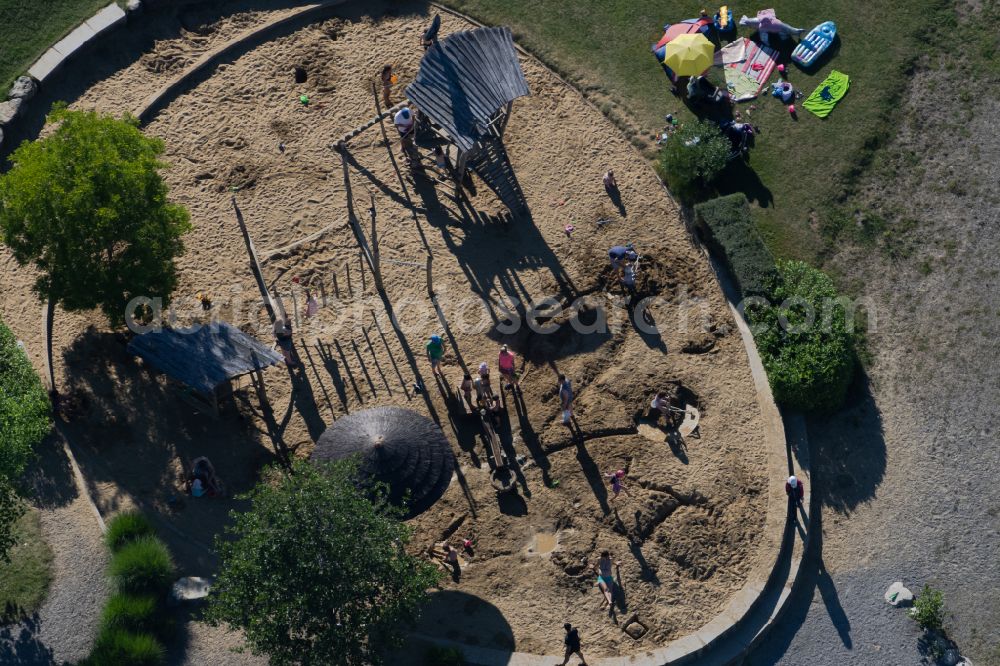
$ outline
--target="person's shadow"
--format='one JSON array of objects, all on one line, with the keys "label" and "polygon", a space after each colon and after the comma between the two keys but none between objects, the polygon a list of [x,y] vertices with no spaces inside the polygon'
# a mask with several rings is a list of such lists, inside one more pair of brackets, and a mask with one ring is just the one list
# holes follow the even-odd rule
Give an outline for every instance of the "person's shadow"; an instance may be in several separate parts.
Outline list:
[{"label": "person's shadow", "polygon": [[605,189],[609,197],[618,210],[619,214],[624,218],[628,216],[622,198],[620,190],[616,185],[612,186],[606,185]]}]

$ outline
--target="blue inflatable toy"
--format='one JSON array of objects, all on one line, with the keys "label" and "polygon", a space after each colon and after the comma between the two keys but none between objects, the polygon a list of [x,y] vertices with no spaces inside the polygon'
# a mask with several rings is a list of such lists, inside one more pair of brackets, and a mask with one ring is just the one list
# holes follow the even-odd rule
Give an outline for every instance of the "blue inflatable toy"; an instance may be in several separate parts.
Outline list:
[{"label": "blue inflatable toy", "polygon": [[802,67],[807,68],[813,65],[817,60],[833,42],[837,32],[836,24],[832,21],[827,21],[813,28],[800,42],[792,52],[791,59]]}]

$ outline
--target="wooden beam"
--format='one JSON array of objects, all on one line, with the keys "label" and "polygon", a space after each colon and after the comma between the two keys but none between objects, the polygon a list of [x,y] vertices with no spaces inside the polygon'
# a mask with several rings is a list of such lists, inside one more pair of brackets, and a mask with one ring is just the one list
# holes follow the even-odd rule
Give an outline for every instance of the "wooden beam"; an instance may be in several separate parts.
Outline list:
[{"label": "wooden beam", "polygon": [[232,203],[242,235],[246,245],[250,261],[250,267],[258,286],[266,309],[272,325],[276,318],[270,295],[265,285],[259,262],[257,259],[255,250],[247,229],[242,213],[237,203],[236,196],[232,195]]}]

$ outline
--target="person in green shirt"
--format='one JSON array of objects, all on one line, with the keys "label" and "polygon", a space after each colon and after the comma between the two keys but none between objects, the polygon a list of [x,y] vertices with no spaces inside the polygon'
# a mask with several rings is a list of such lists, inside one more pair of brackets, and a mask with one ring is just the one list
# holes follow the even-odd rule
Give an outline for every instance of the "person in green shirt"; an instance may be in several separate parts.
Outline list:
[{"label": "person in green shirt", "polygon": [[429,340],[426,346],[427,356],[434,374],[440,376],[441,374],[440,366],[444,353],[444,343],[441,337],[437,335],[432,335]]}]

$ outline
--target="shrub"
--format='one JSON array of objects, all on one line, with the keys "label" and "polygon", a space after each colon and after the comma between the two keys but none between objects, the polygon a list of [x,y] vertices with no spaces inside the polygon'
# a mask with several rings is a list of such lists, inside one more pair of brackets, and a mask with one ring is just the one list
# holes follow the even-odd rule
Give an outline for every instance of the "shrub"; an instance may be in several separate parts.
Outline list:
[{"label": "shrub", "polygon": [[428,666],[464,666],[465,662],[464,656],[459,648],[438,646],[432,646],[427,649],[424,659],[424,663]]},{"label": "shrub", "polygon": [[710,248],[721,257],[743,296],[770,296],[780,280],[774,259],[761,238],[751,218],[747,201],[742,192],[717,198],[695,206],[696,222]]},{"label": "shrub", "polygon": [[135,594],[150,594],[164,597],[171,587],[174,571],[172,559],[165,545],[155,537],[143,537],[124,546],[112,557],[109,572],[114,581],[119,592]]},{"label": "shrub", "polygon": [[39,378],[11,330],[0,321],[0,562],[7,562],[8,552],[15,544],[14,526],[24,512],[24,505],[16,489],[35,447],[44,439],[50,428],[50,407],[48,398]]},{"label": "shrub", "polygon": [[134,595],[118,593],[111,596],[106,603],[101,620],[101,628],[106,629],[117,629],[140,632],[154,632],[158,627],[160,612],[157,598],[151,595]]},{"label": "shrub", "polygon": [[801,262],[783,261],[778,263],[781,280],[773,292],[773,304],[748,308],[747,312],[776,401],[786,407],[809,412],[832,412],[843,404],[855,370],[854,338],[847,320],[848,315],[832,281],[826,274]]},{"label": "shrub", "polygon": [[670,138],[661,151],[657,166],[658,173],[672,191],[682,202],[690,203],[697,199],[707,185],[725,168],[730,151],[730,144],[716,124],[709,121],[702,120],[695,123],[685,123]]},{"label": "shrub", "polygon": [[944,605],[942,592],[934,589],[925,584],[921,592],[914,601],[914,605],[910,612],[910,616],[915,619],[921,628],[928,631],[940,631],[943,625],[944,615]]},{"label": "shrub", "polygon": [[81,666],[160,666],[165,663],[165,650],[155,637],[148,633],[132,632],[118,629],[104,628],[98,636],[93,652],[89,658],[81,662]]},{"label": "shrub", "polygon": [[118,514],[108,522],[105,538],[106,545],[114,553],[118,552],[124,546],[141,538],[155,535],[155,531],[152,525],[146,517],[140,513],[133,511]]}]

